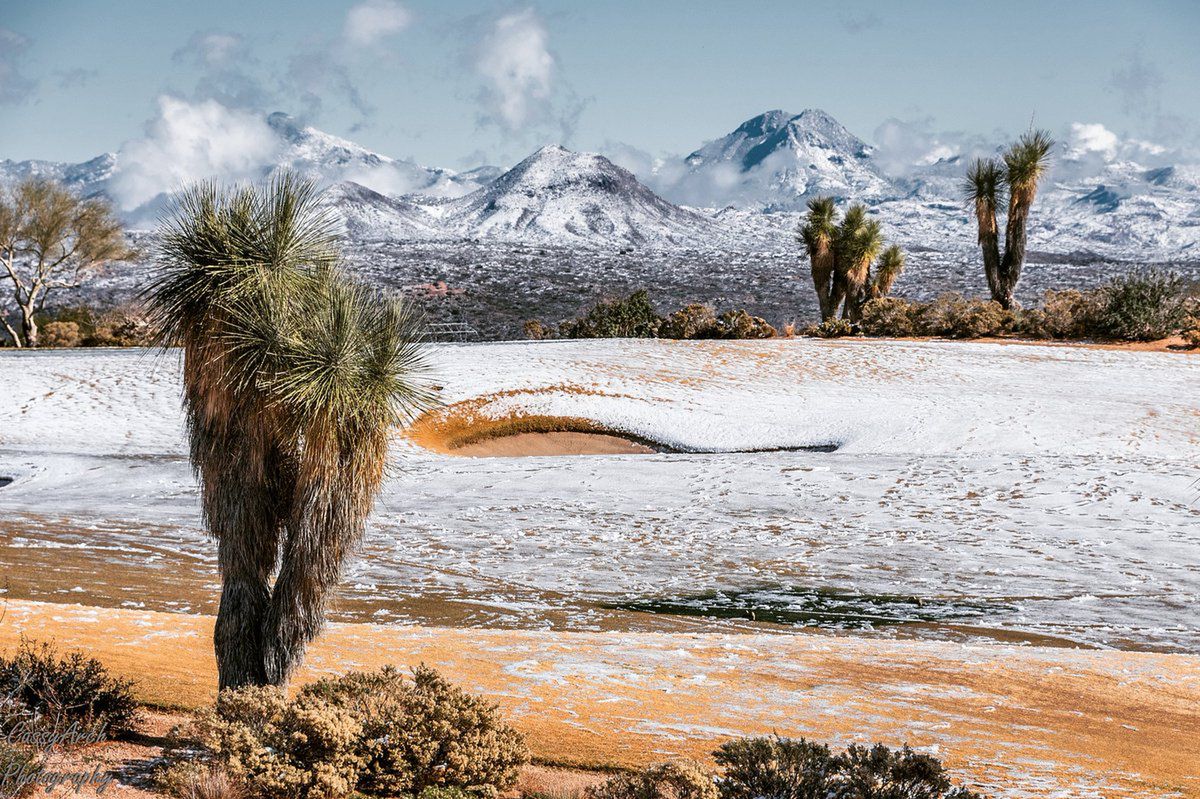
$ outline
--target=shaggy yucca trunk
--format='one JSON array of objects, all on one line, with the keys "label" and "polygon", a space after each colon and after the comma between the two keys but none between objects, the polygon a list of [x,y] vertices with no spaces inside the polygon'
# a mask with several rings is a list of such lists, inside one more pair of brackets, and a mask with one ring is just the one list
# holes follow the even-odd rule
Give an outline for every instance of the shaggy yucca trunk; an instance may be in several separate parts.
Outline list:
[{"label": "shaggy yucca trunk", "polygon": [[831,242],[827,237],[810,253],[812,278],[817,296],[820,313],[823,321],[832,318],[835,312],[832,306],[833,282],[835,271],[835,256]]}]

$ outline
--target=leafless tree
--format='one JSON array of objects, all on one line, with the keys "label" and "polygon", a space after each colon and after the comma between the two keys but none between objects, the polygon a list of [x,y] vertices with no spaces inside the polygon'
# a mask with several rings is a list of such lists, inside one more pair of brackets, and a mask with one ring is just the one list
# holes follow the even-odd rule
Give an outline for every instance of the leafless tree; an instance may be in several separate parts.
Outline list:
[{"label": "leafless tree", "polygon": [[[56,290],[77,287],[115,261],[128,260],[136,255],[125,243],[120,224],[106,201],[99,199],[81,199],[59,183],[39,178],[29,178],[9,190],[0,192],[0,279],[6,280],[10,290],[0,300],[0,322],[16,347],[37,347],[39,336],[37,317],[44,309],[47,298]],[[19,330],[10,323],[9,314],[19,315]]]}]

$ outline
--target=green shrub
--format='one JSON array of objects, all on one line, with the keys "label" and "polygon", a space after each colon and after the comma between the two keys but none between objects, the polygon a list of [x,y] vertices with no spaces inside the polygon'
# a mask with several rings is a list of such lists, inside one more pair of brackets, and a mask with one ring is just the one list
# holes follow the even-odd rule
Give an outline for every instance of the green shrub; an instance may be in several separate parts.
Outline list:
[{"label": "green shrub", "polygon": [[870,747],[853,745],[835,758],[837,797],[860,799],[979,799],[978,795],[965,788],[954,788],[942,764],[932,756],[913,752],[907,746],[900,750],[892,750],[880,744]]},{"label": "green shrub", "polygon": [[692,303],[670,314],[663,322],[658,331],[659,337],[667,339],[709,339],[721,337],[721,327],[714,308],[708,304]]},{"label": "green shrub", "polygon": [[47,324],[41,329],[39,342],[40,346],[64,348],[76,347],[82,342],[82,335],[79,325],[74,322],[55,321]]},{"label": "green shrub", "polygon": [[655,765],[636,772],[619,774],[596,786],[589,788],[586,792],[587,799],[719,799],[719,793],[712,776],[706,772],[696,763],[685,761]]},{"label": "green shrub", "polygon": [[627,297],[600,301],[581,318],[562,323],[559,327],[559,334],[566,338],[646,338],[655,336],[662,321],[653,307],[645,290],[638,290]]},{"label": "green shrub", "polygon": [[863,307],[860,327],[864,335],[886,337],[908,337],[917,334],[914,319],[917,307],[905,300],[894,297],[881,297],[867,302]]},{"label": "green shrub", "polygon": [[790,739],[777,737],[735,739],[721,746],[713,755],[725,772],[719,784],[721,799],[982,799],[979,795],[965,788],[954,788],[939,760],[928,755],[914,753],[906,747],[896,752],[881,744],[868,748],[852,744],[845,752],[835,754],[826,746],[801,739]]},{"label": "green shrub", "polygon": [[717,764],[724,770],[720,786],[722,799],[829,799],[836,765],[828,746],[802,739],[789,739],[776,736],[738,739],[723,744],[714,754]]},{"label": "green shrub", "polygon": [[756,339],[771,338],[777,335],[776,329],[760,317],[754,317],[743,309],[725,311],[718,319],[720,337],[728,339]]},{"label": "green shrub", "polygon": [[473,799],[493,796],[512,785],[528,756],[521,734],[502,723],[494,706],[447,682],[431,668],[418,667],[410,680],[393,668],[326,679],[305,687],[289,702],[277,688],[249,688],[223,692],[213,708],[200,714],[178,735],[168,759],[172,764],[160,772],[160,784],[177,795],[197,769],[218,766],[252,795],[266,799],[338,799],[357,791],[388,796],[429,794],[432,799],[460,799],[453,790],[469,791]]},{"label": "green shrub", "polygon": [[[0,657],[0,696],[10,699],[10,710],[22,710],[30,716],[63,728],[74,724],[77,737],[118,737],[132,731],[137,716],[137,704],[132,695],[132,683],[112,677],[100,662],[75,651],[61,658],[50,644],[37,644],[24,639],[11,657]],[[18,714],[10,713],[8,719],[16,718]]]},{"label": "green shrub", "polygon": [[1099,309],[1096,333],[1107,338],[1126,341],[1146,341],[1164,338],[1178,333],[1182,330],[1189,315],[1189,292],[1185,281],[1177,274],[1152,269],[1141,273],[1116,277],[1098,291]]}]

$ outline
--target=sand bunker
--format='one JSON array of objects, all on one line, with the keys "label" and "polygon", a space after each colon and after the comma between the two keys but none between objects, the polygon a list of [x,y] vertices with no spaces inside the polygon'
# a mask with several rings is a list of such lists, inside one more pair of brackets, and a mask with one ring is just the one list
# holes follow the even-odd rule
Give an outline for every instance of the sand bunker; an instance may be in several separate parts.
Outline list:
[{"label": "sand bunker", "polygon": [[478,441],[460,446],[452,450],[454,455],[474,457],[564,456],[654,454],[657,450],[647,445],[623,436],[600,433],[574,432],[549,432],[545,433],[520,433]]}]

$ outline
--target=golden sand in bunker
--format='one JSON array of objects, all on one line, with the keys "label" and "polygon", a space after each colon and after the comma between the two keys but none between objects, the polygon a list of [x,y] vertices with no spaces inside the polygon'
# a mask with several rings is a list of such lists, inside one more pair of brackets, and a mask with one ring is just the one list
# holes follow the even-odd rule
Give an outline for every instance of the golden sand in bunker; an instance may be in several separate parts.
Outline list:
[{"label": "golden sand in bunker", "polygon": [[[664,451],[664,447],[626,432],[612,429],[583,417],[530,414],[515,411],[495,416],[485,413],[486,406],[495,400],[521,394],[534,394],[549,391],[543,389],[513,391],[470,399],[423,414],[404,432],[407,438],[423,448],[444,454],[469,457],[507,457],[651,454]],[[577,387],[570,387],[570,391],[594,393]]]}]

